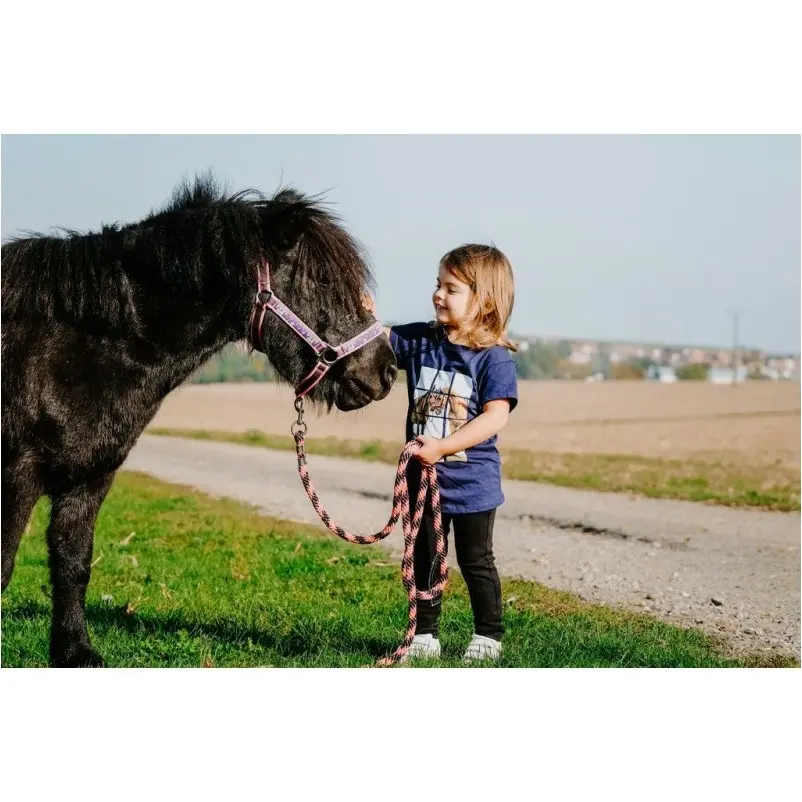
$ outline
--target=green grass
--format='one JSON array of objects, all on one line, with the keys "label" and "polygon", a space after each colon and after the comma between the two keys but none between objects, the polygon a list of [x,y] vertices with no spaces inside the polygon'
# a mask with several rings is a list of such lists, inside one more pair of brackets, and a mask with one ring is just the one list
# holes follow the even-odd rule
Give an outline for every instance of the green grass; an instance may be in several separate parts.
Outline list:
[{"label": "green grass", "polygon": [[[505,478],[543,482],[563,486],[607,492],[624,492],[656,498],[667,498],[732,506],[784,511],[800,511],[800,473],[782,464],[746,464],[733,458],[685,459],[665,459],[632,455],[539,452],[518,449],[502,449],[502,472]],[[308,453],[356,458],[396,464],[403,444],[399,442],[349,440],[333,437],[308,439],[306,446]],[[147,434],[236,443],[282,450],[295,450],[292,436],[272,435],[253,430],[243,433],[177,429],[149,428]]]},{"label": "green grass", "polygon": [[[359,547],[312,528],[263,517],[243,504],[217,500],[137,474],[121,473],[100,512],[96,533],[93,574],[87,597],[87,614],[92,640],[110,666],[308,666],[325,667],[369,665],[398,646],[405,630],[407,606],[398,566],[376,547]],[[792,665],[788,661],[758,658],[741,662],[721,656],[716,644],[700,631],[682,629],[642,616],[590,605],[571,595],[526,582],[511,580],[504,583],[506,637],[503,667],[590,666],[687,666]],[[2,600],[2,666],[42,666],[47,665],[50,605],[44,534],[49,508],[40,502],[21,545],[14,576]],[[445,595],[442,634],[445,666],[456,666],[473,630],[465,583],[454,571]]]}]

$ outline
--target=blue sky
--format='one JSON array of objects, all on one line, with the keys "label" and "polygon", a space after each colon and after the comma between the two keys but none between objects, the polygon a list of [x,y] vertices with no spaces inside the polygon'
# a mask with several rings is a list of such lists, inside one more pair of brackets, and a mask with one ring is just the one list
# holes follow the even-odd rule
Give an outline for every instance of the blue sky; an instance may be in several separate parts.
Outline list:
[{"label": "blue sky", "polygon": [[3,136],[2,141],[2,239],[26,229],[43,230],[59,225],[92,231],[105,222],[137,220],[165,200],[181,177],[209,168],[233,190],[254,186],[270,194],[283,182],[311,194],[322,192],[369,252],[378,282],[377,306],[381,319],[397,321],[430,318],[430,296],[440,255],[466,241],[493,242],[508,254],[515,270],[517,291],[512,330],[518,333],[728,345],[732,337],[728,308],[740,309],[741,342],[775,351],[800,351],[800,138],[795,136],[303,136],[136,136]]}]

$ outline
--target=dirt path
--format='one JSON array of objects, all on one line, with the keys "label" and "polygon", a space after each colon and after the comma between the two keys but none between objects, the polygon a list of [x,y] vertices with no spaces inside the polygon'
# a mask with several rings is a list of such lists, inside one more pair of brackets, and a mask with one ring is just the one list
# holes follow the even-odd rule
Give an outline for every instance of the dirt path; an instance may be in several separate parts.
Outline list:
[{"label": "dirt path", "polygon": [[[698,626],[726,640],[736,652],[765,650],[800,656],[800,516],[598,493],[506,480],[504,486],[507,501],[498,514],[496,528],[496,559],[501,575],[535,580],[551,587],[571,591],[588,600],[652,614],[674,623]],[[143,436],[123,467],[194,487],[213,496],[234,498],[254,504],[269,515],[320,525],[298,479],[294,453],[220,443]],[[394,469],[388,465],[312,455],[309,466],[318,492],[335,519],[355,532],[366,533],[380,529],[389,514]],[[385,541],[395,557],[400,557],[402,546],[400,527]]]}]

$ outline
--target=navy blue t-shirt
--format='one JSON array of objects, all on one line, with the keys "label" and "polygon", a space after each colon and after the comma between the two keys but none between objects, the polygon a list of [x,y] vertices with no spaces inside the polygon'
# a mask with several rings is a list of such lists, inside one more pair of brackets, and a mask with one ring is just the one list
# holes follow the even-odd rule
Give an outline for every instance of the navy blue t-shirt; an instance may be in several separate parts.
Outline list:
[{"label": "navy blue t-shirt", "polygon": [[[406,441],[421,434],[441,438],[449,436],[482,412],[485,404],[491,400],[508,399],[511,411],[517,405],[517,386],[515,364],[508,350],[501,346],[478,350],[450,343],[441,327],[426,323],[412,323],[391,328],[390,339],[399,368],[406,371],[409,403],[406,425]],[[505,502],[501,487],[500,459],[496,444],[498,437],[494,436],[468,449],[446,457],[436,465],[443,512],[449,514],[466,514],[494,509]],[[409,466],[420,464],[414,459]]]}]

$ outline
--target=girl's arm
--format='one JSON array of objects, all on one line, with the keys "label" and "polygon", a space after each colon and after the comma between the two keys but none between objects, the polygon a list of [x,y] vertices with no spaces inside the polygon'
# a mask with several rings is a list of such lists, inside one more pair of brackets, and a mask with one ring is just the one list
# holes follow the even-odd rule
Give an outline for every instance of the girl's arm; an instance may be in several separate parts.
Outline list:
[{"label": "girl's arm", "polygon": [[466,424],[453,434],[443,439],[426,436],[419,436],[415,438],[424,445],[415,456],[426,464],[434,464],[444,457],[465,450],[486,440],[498,433],[507,424],[510,406],[506,399],[498,399],[487,402],[484,406],[482,413]]}]

